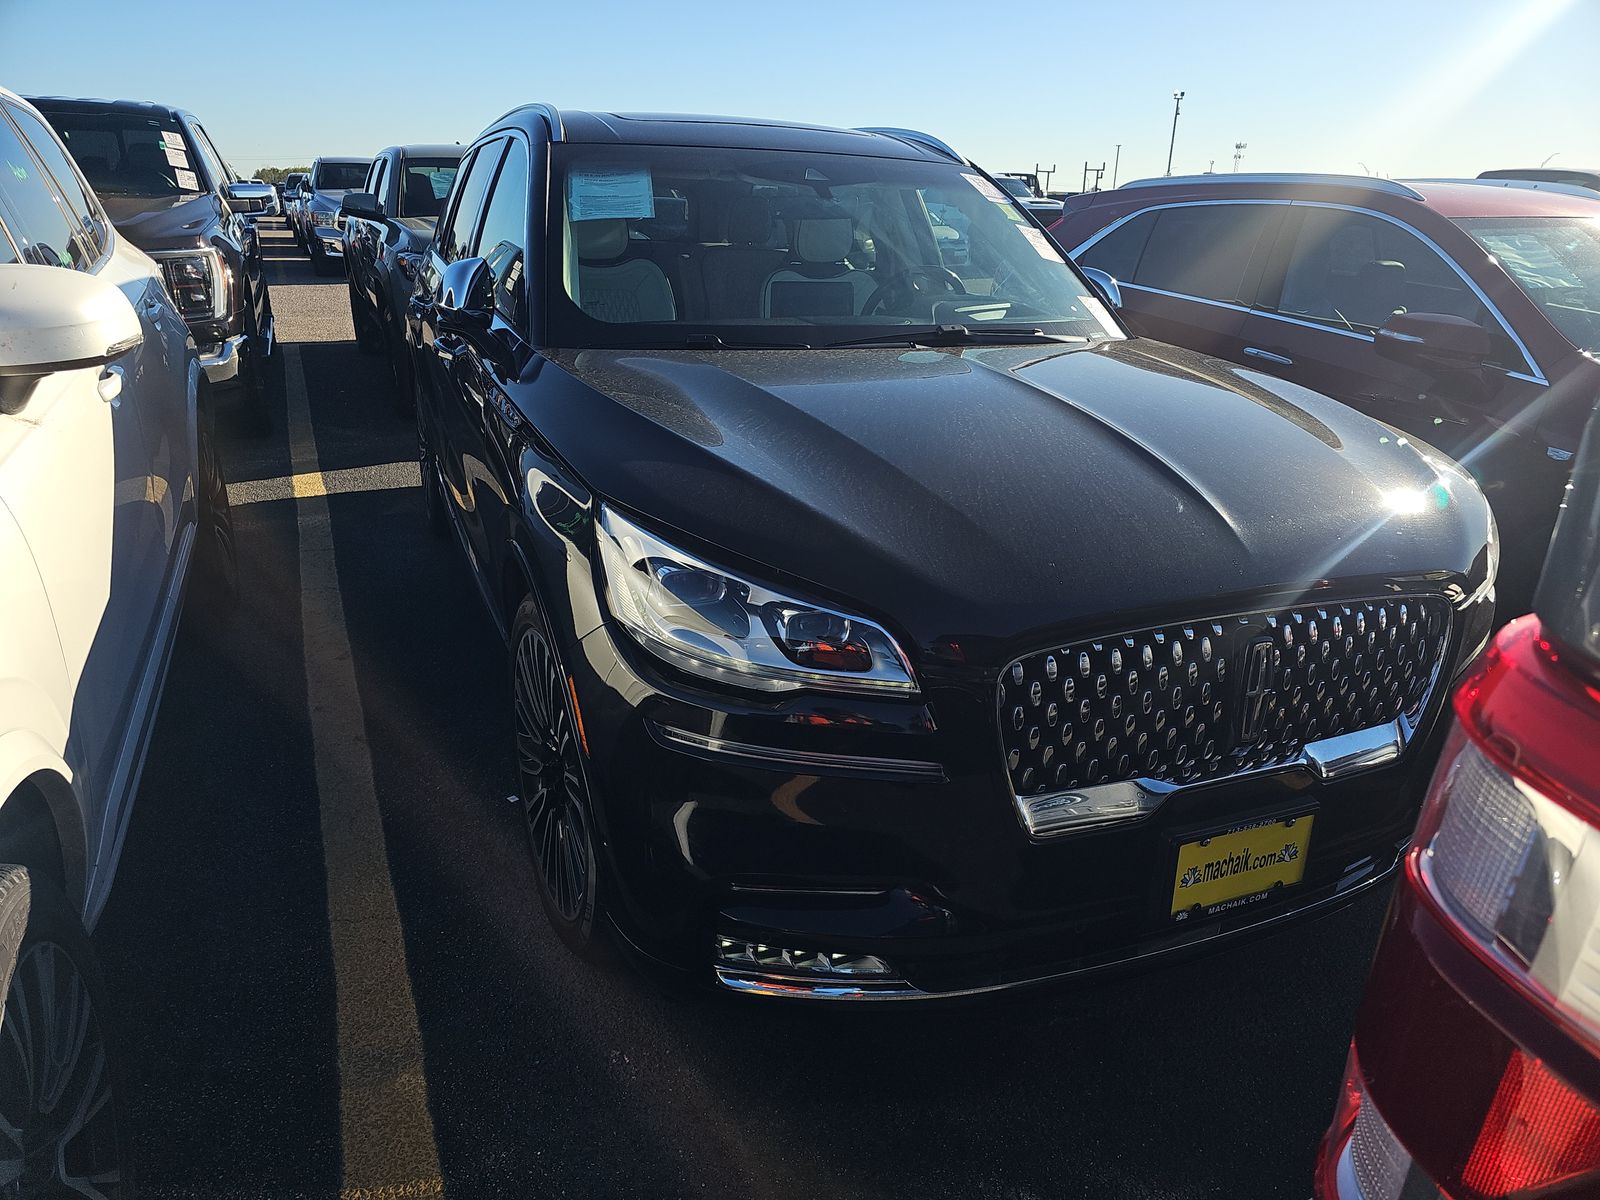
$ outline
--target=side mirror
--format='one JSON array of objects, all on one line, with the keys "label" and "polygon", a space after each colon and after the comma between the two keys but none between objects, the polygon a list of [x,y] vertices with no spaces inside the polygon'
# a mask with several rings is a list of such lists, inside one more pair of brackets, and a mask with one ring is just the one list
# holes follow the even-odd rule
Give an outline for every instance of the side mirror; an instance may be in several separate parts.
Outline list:
[{"label": "side mirror", "polygon": [[1492,352],[1491,336],[1484,327],[1467,319],[1453,315],[1432,313],[1402,313],[1391,316],[1375,333],[1374,347],[1378,355],[1395,362],[1429,371],[1474,369],[1482,366]]},{"label": "side mirror", "polygon": [[1103,301],[1112,309],[1121,309],[1122,301],[1119,284],[1113,276],[1101,269],[1090,267],[1080,267],[1081,272],[1098,293]]},{"label": "side mirror", "polygon": [[226,184],[223,189],[225,199],[231,211],[238,213],[261,212],[276,195],[270,185],[251,181],[239,181]]},{"label": "side mirror", "polygon": [[131,303],[119,288],[92,275],[57,267],[29,265],[0,265],[0,328],[7,332],[0,340],[0,413],[12,414],[22,410],[39,378],[58,372],[103,366],[140,345],[143,337],[141,323]]},{"label": "side mirror", "polygon": [[442,274],[435,310],[441,326],[463,331],[487,328],[493,301],[491,276],[485,260],[473,257],[460,259],[446,266]]},{"label": "side mirror", "polygon": [[377,220],[381,220],[383,215],[376,196],[366,192],[351,192],[344,195],[341,202],[341,212],[345,215]]}]

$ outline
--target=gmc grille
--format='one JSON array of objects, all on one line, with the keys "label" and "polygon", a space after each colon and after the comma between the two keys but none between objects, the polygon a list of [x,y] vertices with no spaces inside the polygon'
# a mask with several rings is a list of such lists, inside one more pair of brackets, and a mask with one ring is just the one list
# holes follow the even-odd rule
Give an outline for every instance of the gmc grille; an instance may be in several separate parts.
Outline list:
[{"label": "gmc grille", "polygon": [[1294,763],[1307,743],[1419,716],[1439,672],[1448,635],[1448,604],[1439,597],[1406,597],[1270,610],[1148,629],[1041,651],[1013,661],[1001,674],[998,700],[1002,745],[1011,786],[1019,797],[1142,778],[1181,786]]}]

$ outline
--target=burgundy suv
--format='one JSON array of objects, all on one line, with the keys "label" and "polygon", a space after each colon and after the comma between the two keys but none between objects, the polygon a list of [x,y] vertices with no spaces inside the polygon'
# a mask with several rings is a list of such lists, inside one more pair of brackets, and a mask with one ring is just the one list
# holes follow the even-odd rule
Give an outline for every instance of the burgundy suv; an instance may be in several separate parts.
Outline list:
[{"label": "burgundy suv", "polygon": [[1124,320],[1139,334],[1198,350],[1333,396],[1460,461],[1479,481],[1497,513],[1503,545],[1499,609],[1502,619],[1527,611],[1579,439],[1600,387],[1600,200],[1497,181],[1397,181],[1364,177],[1241,174],[1152,179],[1073,197],[1051,231],[1081,266],[1111,275]]}]

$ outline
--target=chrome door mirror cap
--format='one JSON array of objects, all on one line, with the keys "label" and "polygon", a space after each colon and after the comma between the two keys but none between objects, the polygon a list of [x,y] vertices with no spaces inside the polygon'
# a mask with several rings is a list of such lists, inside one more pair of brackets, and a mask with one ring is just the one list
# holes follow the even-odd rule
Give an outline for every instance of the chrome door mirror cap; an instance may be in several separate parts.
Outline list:
[{"label": "chrome door mirror cap", "polygon": [[1080,267],[1081,272],[1098,293],[1101,299],[1113,309],[1120,309],[1122,305],[1120,287],[1116,279],[1106,271],[1091,267]]}]

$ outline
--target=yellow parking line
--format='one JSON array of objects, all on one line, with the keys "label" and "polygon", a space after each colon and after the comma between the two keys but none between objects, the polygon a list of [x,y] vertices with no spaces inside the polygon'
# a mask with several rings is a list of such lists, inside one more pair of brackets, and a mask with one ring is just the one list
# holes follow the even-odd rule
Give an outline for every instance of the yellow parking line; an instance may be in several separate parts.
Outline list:
[{"label": "yellow parking line", "polygon": [[428,1101],[420,1035],[393,886],[336,563],[327,496],[331,490],[320,469],[299,347],[287,344],[287,421],[298,532],[305,677],[318,793],[336,997],[343,1200],[403,1200],[442,1195],[442,1179]]},{"label": "yellow parking line", "polygon": [[310,498],[319,496],[416,487],[420,485],[420,473],[417,461],[410,460],[366,466],[300,473],[263,479],[229,483],[228,488],[230,505],[235,506],[269,501]]}]

